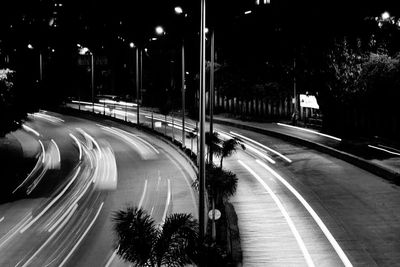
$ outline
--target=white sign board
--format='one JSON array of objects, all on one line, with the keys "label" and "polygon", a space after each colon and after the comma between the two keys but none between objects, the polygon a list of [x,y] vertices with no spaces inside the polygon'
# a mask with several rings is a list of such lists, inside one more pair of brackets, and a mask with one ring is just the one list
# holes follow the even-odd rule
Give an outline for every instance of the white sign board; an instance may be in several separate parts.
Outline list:
[{"label": "white sign board", "polygon": [[155,127],[157,128],[161,128],[162,126],[162,122],[158,121],[157,120],[154,124]]},{"label": "white sign board", "polygon": [[318,104],[315,96],[311,95],[300,94],[300,107],[304,107],[309,108],[319,109],[319,105]]},{"label": "white sign board", "polygon": [[[218,209],[214,209],[215,213],[214,215],[214,219],[217,220],[221,217],[221,213]],[[210,210],[208,214],[209,219],[212,220],[213,216],[213,210]]]}]

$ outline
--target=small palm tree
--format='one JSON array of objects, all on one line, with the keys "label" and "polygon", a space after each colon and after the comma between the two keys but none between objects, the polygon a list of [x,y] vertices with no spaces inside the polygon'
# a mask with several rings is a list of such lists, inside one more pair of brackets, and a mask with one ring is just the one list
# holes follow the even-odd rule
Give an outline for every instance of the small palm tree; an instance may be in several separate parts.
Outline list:
[{"label": "small palm tree", "polygon": [[221,153],[221,145],[222,141],[219,137],[219,135],[217,132],[213,132],[212,135],[210,132],[206,132],[205,135],[205,144],[207,145],[208,149],[207,158],[210,164],[211,163],[212,163],[210,159],[211,159],[211,154],[217,156],[219,156]]},{"label": "small palm tree", "polygon": [[243,150],[245,150],[245,146],[242,143],[240,139],[236,138],[231,138],[233,139],[230,139],[222,141],[222,146],[219,153],[220,161],[220,167],[222,170],[223,162],[224,158],[228,157],[232,155],[236,152],[238,146],[241,146]]},{"label": "small palm tree", "polygon": [[127,261],[132,263],[136,266],[184,266],[188,264],[192,264],[196,256],[198,248],[197,244],[198,236],[198,224],[191,214],[184,214],[178,213],[169,215],[166,219],[162,227],[158,227],[148,213],[141,209],[130,207],[125,208],[114,213],[113,219],[114,223],[114,231],[116,235],[116,245],[117,254]]}]

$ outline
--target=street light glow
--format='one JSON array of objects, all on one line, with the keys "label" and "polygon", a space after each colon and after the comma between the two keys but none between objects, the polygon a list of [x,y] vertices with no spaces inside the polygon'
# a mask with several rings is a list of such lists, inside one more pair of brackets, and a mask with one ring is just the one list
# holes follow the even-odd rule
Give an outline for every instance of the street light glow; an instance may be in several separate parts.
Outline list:
[{"label": "street light glow", "polygon": [[246,15],[252,13],[252,11],[250,10],[246,11],[243,13]]},{"label": "street light glow", "polygon": [[384,14],[383,12],[381,16],[383,20],[387,20],[390,19],[390,15],[389,12],[385,11]]},{"label": "street light glow", "polygon": [[205,28],[205,32],[206,34],[210,31],[209,30],[208,28]]},{"label": "street light glow", "polygon": [[179,6],[178,6],[174,8],[175,13],[178,14],[182,14],[183,13],[183,9]]},{"label": "street light glow", "polygon": [[134,48],[135,46],[136,45],[132,42],[129,43],[130,48]]},{"label": "street light glow", "polygon": [[157,26],[155,29],[155,31],[157,35],[161,35],[165,33],[163,27],[161,26]]},{"label": "street light glow", "polygon": [[33,46],[30,44],[27,45],[28,49],[33,49]]}]

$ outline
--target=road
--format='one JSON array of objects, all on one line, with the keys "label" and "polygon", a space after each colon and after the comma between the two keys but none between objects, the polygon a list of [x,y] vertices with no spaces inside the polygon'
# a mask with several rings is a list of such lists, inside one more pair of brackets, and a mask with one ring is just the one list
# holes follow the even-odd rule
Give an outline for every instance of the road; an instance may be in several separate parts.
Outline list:
[{"label": "road", "polygon": [[216,125],[217,131],[241,138],[247,147],[245,151],[239,150],[235,156],[227,159],[223,166],[236,173],[239,179],[238,192],[231,200],[237,212],[242,245],[244,266],[396,266],[400,261],[400,240],[397,235],[400,231],[400,216],[398,212],[400,205],[400,191],[399,187],[389,183],[381,178],[338,159],[311,149],[252,132],[222,125]]},{"label": "road", "polygon": [[[215,124],[215,128],[223,138],[239,137],[247,147],[246,151],[239,150],[236,155],[224,161],[224,167],[236,173],[239,179],[238,192],[231,200],[235,207],[239,220],[244,266],[396,266],[400,260],[400,240],[397,235],[400,231],[400,216],[397,211],[400,207],[400,191],[398,186],[391,184],[383,179],[341,160],[314,150],[246,130]],[[167,134],[171,136],[171,124],[168,118]],[[162,121],[163,117],[157,119]]]},{"label": "road", "polygon": [[26,130],[36,138],[41,147],[36,168],[29,177],[14,190],[20,200],[0,205],[0,266],[128,266],[115,256],[112,231],[112,213],[128,204],[142,207],[148,211],[157,223],[161,223],[168,214],[175,212],[188,212],[197,217],[196,197],[191,187],[192,180],[195,176],[194,170],[178,151],[162,140],[114,122],[102,120],[101,123],[47,112],[31,115],[31,120],[25,124]]}]

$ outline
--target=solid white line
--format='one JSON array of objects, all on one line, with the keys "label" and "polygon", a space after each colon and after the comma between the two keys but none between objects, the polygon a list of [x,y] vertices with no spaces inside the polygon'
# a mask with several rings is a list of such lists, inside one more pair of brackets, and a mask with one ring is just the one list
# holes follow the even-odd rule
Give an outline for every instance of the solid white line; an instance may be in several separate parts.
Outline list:
[{"label": "solid white line", "polygon": [[258,164],[259,164],[263,167],[279,180],[282,184],[286,186],[292,193],[300,201],[310,214],[318,225],[326,237],[333,247],[345,266],[349,267],[353,265],[351,263],[337,242],[323,222],[317,214],[308,203],[298,192],[295,188],[294,188],[283,178],[271,168],[264,163],[259,160],[256,160]]},{"label": "solid white line", "polygon": [[61,161],[60,151],[58,146],[54,140],[52,138],[51,141],[55,146],[57,151],[58,157],[58,162],[62,162]]},{"label": "solid white line", "polygon": [[138,205],[139,210],[140,209],[143,203],[145,195],[147,190],[147,185],[148,181],[146,178],[145,183],[142,195],[140,201]]},{"label": "solid white line", "polygon": [[167,199],[165,207],[162,218],[161,223],[161,225],[163,225],[165,221],[168,209],[170,203],[171,195],[171,190],[170,179],[168,179],[168,190]]},{"label": "solid white line", "polygon": [[74,181],[78,175],[81,168],[80,166],[79,166],[75,174],[71,180],[66,186],[51,202],[32,220],[31,220],[29,224],[27,225],[22,229],[20,231],[21,234],[25,231],[35,222],[52,206],[57,202],[60,197],[67,191],[70,186]]},{"label": "solid white line", "polygon": [[273,153],[279,156],[285,160],[290,163],[293,162],[290,159],[277,151],[266,146],[252,139],[239,134],[234,132],[230,131],[230,133],[241,138],[251,142],[263,148],[268,150]]},{"label": "solid white line", "polygon": [[383,151],[387,153],[392,154],[398,156],[400,156],[400,153],[393,152],[386,149],[385,149],[371,145],[368,145],[368,147],[373,148],[378,150]]},{"label": "solid white line", "polygon": [[299,127],[286,124],[281,123],[277,123],[277,125],[282,126],[283,126],[296,129],[299,130],[300,130],[312,133],[329,138],[330,138],[337,141],[341,141],[342,139],[340,138],[325,134],[315,131]]},{"label": "solid white line", "polygon": [[281,202],[277,196],[267,184],[249,167],[244,163],[240,160],[237,161],[254,176],[258,181],[266,190],[270,195],[280,210],[282,214],[285,218],[298,244],[301,250],[306,261],[308,266],[312,267],[315,266],[309,253],[298,231],[288,213]]},{"label": "solid white line", "polygon": [[33,133],[37,136],[39,137],[40,135],[37,131],[30,127],[25,124],[22,125],[22,126],[25,130]]},{"label": "solid white line", "polygon": [[79,151],[79,160],[81,160],[82,156],[82,150],[81,145],[77,138],[71,133],[70,134],[69,133],[70,137],[74,140],[78,147]]},{"label": "solid white line", "polygon": [[86,230],[76,243],[74,247],[70,250],[70,252],[59,266],[60,267],[62,267],[67,262],[69,258],[74,252],[80,244],[90,230],[93,225],[95,222],[104,204],[104,202],[102,202],[94,218]]}]

